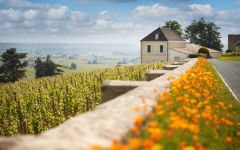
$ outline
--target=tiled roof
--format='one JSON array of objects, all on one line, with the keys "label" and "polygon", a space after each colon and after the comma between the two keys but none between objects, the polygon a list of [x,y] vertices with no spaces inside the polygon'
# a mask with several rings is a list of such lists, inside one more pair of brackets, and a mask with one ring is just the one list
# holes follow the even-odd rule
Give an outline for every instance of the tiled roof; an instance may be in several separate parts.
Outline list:
[{"label": "tiled roof", "polygon": [[[183,53],[190,54],[197,53],[198,51],[202,46],[195,44],[191,43],[187,43],[186,46],[186,48],[172,48],[172,50],[178,51]],[[218,53],[220,52],[213,49],[208,48],[209,52],[212,53]]]},{"label": "tiled roof", "polygon": [[[158,28],[151,33],[141,40],[142,41],[183,41],[185,40],[173,31],[167,28]],[[155,35],[158,34],[158,39],[155,38]]]},{"label": "tiled roof", "polygon": [[239,41],[235,43],[234,46],[240,46],[240,41]]}]

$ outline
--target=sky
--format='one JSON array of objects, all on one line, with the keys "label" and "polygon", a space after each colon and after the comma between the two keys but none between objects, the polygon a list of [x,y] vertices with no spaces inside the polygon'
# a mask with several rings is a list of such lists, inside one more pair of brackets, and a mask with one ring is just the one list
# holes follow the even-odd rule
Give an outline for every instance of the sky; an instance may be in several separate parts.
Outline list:
[{"label": "sky", "polygon": [[221,28],[220,30],[222,38],[222,43],[227,46],[227,34],[240,34],[240,0],[154,0],[0,0],[0,42],[11,42],[52,43],[111,43],[131,45],[139,45],[139,41],[148,34],[158,27],[163,25],[166,20],[176,20],[181,24],[183,29],[195,19],[198,19],[203,16],[207,21],[211,21]]}]

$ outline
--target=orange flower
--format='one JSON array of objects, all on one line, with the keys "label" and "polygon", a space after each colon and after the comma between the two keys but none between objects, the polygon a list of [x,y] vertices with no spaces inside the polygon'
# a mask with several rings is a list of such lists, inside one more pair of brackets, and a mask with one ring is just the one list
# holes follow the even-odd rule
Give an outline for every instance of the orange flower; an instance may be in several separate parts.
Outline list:
[{"label": "orange flower", "polygon": [[93,145],[91,148],[91,150],[103,150],[103,148],[101,146],[97,145]]},{"label": "orange flower", "polygon": [[134,135],[138,134],[140,130],[139,131],[139,127],[134,127],[131,129],[131,133]]},{"label": "orange flower", "polygon": [[167,80],[171,80],[175,78],[173,76],[169,76],[168,75]]},{"label": "orange flower", "polygon": [[131,109],[135,112],[137,112],[141,109],[138,107],[133,107],[133,109]]},{"label": "orange flower", "polygon": [[157,141],[162,137],[162,133],[161,129],[157,128],[149,128],[148,131],[149,132],[151,136],[151,140],[156,141]]},{"label": "orange flower", "polygon": [[142,144],[142,140],[138,138],[131,138],[129,141],[130,148],[133,150],[140,148]]},{"label": "orange flower", "polygon": [[197,141],[198,140],[198,136],[196,135],[194,135],[193,138],[194,141]]},{"label": "orange flower", "polygon": [[156,128],[158,123],[156,121],[152,121],[150,122],[149,123],[149,127],[152,128]]},{"label": "orange flower", "polygon": [[163,146],[162,148],[162,145],[157,144],[153,145],[154,146],[150,149],[153,150],[162,150]]},{"label": "orange flower", "polygon": [[195,147],[191,146],[187,146],[182,149],[183,150],[195,150]]},{"label": "orange flower", "polygon": [[237,136],[240,136],[240,132],[237,132]]},{"label": "orange flower", "polygon": [[144,141],[144,148],[147,149],[151,148],[153,146],[154,142],[152,140],[148,140],[148,139]]},{"label": "orange flower", "polygon": [[226,143],[230,143],[232,141],[232,137],[226,137],[225,140]]},{"label": "orange flower", "polygon": [[135,126],[140,127],[144,120],[144,118],[142,116],[138,116],[136,117],[134,122]]}]

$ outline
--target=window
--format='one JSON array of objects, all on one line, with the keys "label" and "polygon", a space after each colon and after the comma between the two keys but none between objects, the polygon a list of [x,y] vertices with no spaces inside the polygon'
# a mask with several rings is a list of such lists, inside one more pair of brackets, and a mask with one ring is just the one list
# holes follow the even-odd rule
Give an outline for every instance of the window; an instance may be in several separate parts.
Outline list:
[{"label": "window", "polygon": [[150,53],[151,51],[151,45],[148,45],[147,48],[147,52]]},{"label": "window", "polygon": [[155,40],[158,40],[159,38],[159,34],[155,34]]},{"label": "window", "polygon": [[160,45],[160,53],[163,53],[163,45]]}]

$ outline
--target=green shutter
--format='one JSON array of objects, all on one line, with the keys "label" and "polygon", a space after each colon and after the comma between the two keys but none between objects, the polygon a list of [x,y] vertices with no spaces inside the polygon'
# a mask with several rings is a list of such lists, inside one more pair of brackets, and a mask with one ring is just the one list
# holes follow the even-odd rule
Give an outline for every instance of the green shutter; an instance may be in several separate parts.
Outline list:
[{"label": "green shutter", "polygon": [[148,45],[147,48],[147,52],[150,53],[151,51],[151,45]]},{"label": "green shutter", "polygon": [[160,45],[160,53],[163,53],[163,45]]}]

